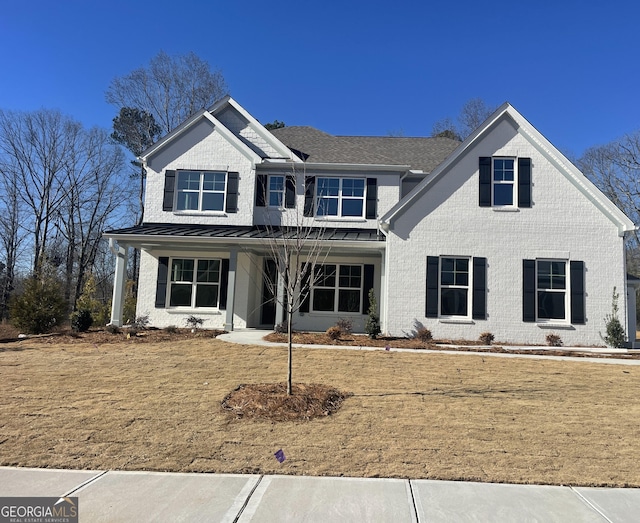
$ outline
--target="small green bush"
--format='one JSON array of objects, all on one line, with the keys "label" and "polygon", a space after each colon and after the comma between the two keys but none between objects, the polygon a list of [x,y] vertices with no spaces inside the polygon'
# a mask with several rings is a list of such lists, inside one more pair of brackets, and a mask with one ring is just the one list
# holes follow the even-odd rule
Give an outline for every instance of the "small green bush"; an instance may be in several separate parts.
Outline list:
[{"label": "small green bush", "polygon": [[203,324],[206,320],[202,318],[197,317],[194,315],[189,315],[185,320],[186,325],[187,327],[192,329],[193,330],[197,330],[197,329],[202,327]]},{"label": "small green bush", "polygon": [[178,327],[174,325],[169,325],[163,329],[166,333],[171,334],[175,334],[179,332],[178,329]]},{"label": "small green bush", "polygon": [[71,324],[73,331],[78,332],[85,332],[89,330],[93,323],[93,318],[90,310],[86,309],[80,309],[73,312],[71,316]]},{"label": "small green bush", "polygon": [[113,334],[117,334],[121,333],[121,329],[117,326],[112,324],[108,324],[105,329],[108,333]]},{"label": "small green bush", "polygon": [[379,316],[377,312],[377,303],[374,291],[373,289],[370,289],[368,294],[369,302],[368,317],[365,324],[365,331],[371,339],[375,339],[381,332]]},{"label": "small green bush", "polygon": [[64,319],[68,317],[67,306],[64,300],[60,286],[54,278],[48,276],[41,279],[34,277],[28,278],[23,294],[13,297],[10,307],[10,315],[12,324],[19,329],[32,334],[50,333],[54,328],[62,323]]},{"label": "small green bush", "polygon": [[624,328],[618,318],[618,301],[619,295],[616,291],[616,287],[613,288],[612,305],[612,312],[605,316],[606,334],[605,336],[600,335],[609,347],[616,348],[624,347],[626,339],[626,336]]}]

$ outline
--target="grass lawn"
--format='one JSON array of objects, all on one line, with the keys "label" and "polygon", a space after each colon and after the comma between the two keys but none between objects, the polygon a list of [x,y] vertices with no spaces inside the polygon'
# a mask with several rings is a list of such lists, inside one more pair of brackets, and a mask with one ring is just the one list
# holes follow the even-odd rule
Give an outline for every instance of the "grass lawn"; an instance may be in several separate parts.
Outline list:
[{"label": "grass lawn", "polygon": [[[286,379],[286,349],[231,345],[210,337],[167,334],[148,340],[86,336],[80,339],[65,337],[0,343],[0,464],[17,466],[135,470],[266,473],[345,476],[419,478],[572,485],[640,486],[640,403],[638,391],[640,367],[583,362],[501,358],[465,354],[403,353],[380,351],[294,349],[294,382],[322,383],[352,394],[335,414],[311,421],[275,422],[235,418],[219,406],[224,397],[241,383],[274,383]],[[273,455],[282,448],[287,459],[280,464]]]}]

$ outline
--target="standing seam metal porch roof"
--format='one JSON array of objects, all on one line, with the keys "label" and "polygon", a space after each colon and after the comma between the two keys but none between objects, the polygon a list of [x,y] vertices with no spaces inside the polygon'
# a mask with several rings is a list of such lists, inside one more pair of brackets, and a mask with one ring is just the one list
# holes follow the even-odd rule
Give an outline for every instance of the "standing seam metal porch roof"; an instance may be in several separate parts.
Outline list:
[{"label": "standing seam metal porch roof", "polygon": [[[217,225],[213,226],[153,223],[143,223],[142,225],[107,231],[103,234],[107,237],[127,236],[168,237],[181,237],[222,239],[263,240],[273,237],[280,239],[295,238],[297,233],[295,227],[263,226],[258,225],[250,226],[233,226]],[[385,242],[385,237],[376,229],[350,228],[327,228],[310,229],[317,234],[310,238],[328,241],[344,241]]]}]

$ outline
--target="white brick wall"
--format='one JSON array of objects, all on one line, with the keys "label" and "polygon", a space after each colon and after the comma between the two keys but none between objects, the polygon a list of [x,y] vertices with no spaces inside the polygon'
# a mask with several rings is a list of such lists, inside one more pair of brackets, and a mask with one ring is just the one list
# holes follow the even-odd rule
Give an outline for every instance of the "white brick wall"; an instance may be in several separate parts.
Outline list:
[{"label": "white brick wall", "polygon": [[[252,217],[255,179],[251,161],[221,135],[210,122],[202,119],[198,124],[155,155],[148,162],[144,222],[217,225],[252,225]],[[166,169],[221,170],[239,172],[238,213],[225,213],[163,212],[162,207],[164,188],[164,174]]]},{"label": "white brick wall", "polygon": [[[499,341],[543,344],[549,331],[560,335],[566,345],[581,344],[603,345],[599,333],[605,330],[603,317],[610,312],[613,286],[620,292],[620,319],[626,318],[624,299],[625,285],[623,241],[618,235],[617,227],[520,134],[504,121],[488,137],[481,141],[395,222],[387,244],[389,251],[387,330],[396,336],[409,331],[416,320],[430,328],[435,337],[477,339],[481,332],[491,331]],[[565,256],[572,260],[583,260],[586,265],[586,324],[564,329],[550,329],[522,321],[522,259]],[[472,324],[451,324],[425,317],[426,257],[443,255],[476,256],[487,257],[487,320],[474,320]],[[500,212],[478,206],[478,160],[480,156],[532,157],[533,207],[512,212]]]}]

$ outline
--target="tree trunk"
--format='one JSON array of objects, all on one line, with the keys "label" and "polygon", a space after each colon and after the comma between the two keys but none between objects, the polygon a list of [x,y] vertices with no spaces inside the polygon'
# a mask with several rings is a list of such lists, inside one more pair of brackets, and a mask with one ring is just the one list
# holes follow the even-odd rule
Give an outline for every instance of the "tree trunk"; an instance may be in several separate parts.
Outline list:
[{"label": "tree trunk", "polygon": [[288,396],[292,394],[292,340],[293,336],[292,327],[292,318],[293,314],[289,307],[287,307],[288,319],[287,317],[288,337],[288,371],[287,392]]}]

